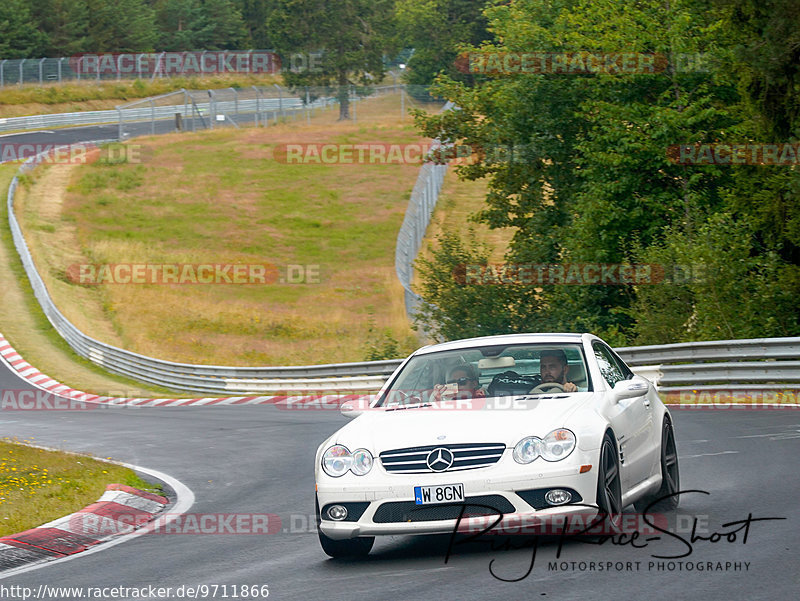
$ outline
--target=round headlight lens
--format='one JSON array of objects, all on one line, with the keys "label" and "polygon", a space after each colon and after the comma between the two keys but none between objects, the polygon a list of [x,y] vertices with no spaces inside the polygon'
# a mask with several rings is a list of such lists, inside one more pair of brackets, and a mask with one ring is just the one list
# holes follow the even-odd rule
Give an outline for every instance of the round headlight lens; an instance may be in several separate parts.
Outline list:
[{"label": "round headlight lens", "polygon": [[576,439],[574,433],[569,430],[563,429],[557,429],[551,432],[543,439],[541,447],[541,455],[547,461],[559,461],[569,456],[576,446]]},{"label": "round headlight lens", "polygon": [[533,462],[538,457],[540,453],[541,440],[536,437],[526,437],[519,441],[516,445],[513,452],[513,458],[517,463],[526,464]]},{"label": "round headlight lens", "polygon": [[351,467],[353,463],[353,458],[348,449],[341,445],[334,445],[326,450],[322,458],[322,466],[325,473],[332,477],[339,477],[345,474]]},{"label": "round headlight lens", "polygon": [[369,473],[373,465],[373,458],[370,452],[365,449],[358,449],[352,453],[352,462],[351,471],[355,474],[359,476]]}]

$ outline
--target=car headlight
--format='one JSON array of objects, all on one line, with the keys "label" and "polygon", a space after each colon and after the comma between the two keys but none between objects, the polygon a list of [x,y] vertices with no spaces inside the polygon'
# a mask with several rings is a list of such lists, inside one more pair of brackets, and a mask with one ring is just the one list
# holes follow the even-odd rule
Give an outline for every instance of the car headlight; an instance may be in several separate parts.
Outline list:
[{"label": "car headlight", "polygon": [[338,477],[343,476],[350,469],[353,464],[353,458],[348,449],[341,445],[334,445],[326,450],[322,458],[322,466],[325,473],[332,477]]},{"label": "car headlight", "polygon": [[515,461],[522,464],[527,464],[533,462],[540,454],[540,448],[542,441],[536,437],[526,437],[519,441],[514,448],[513,455]]},{"label": "car headlight", "polygon": [[373,457],[369,451],[365,449],[358,449],[352,453],[352,465],[350,469],[355,474],[359,476],[367,474],[372,469],[373,463]]},{"label": "car headlight", "polygon": [[541,450],[541,456],[547,461],[558,461],[567,457],[574,449],[576,445],[576,440],[575,436],[570,430],[564,429],[556,429],[548,434],[542,441]]},{"label": "car headlight", "polygon": [[325,473],[332,477],[340,477],[350,471],[359,476],[365,475],[371,471],[374,461],[373,457],[369,451],[365,449],[358,449],[352,453],[344,445],[334,445],[327,449],[322,457],[322,466]]},{"label": "car headlight", "polygon": [[569,456],[576,446],[576,436],[569,430],[561,428],[551,432],[543,439],[536,437],[525,437],[516,444],[513,451],[513,458],[517,463],[526,464],[533,462],[539,456],[550,462],[559,461]]}]

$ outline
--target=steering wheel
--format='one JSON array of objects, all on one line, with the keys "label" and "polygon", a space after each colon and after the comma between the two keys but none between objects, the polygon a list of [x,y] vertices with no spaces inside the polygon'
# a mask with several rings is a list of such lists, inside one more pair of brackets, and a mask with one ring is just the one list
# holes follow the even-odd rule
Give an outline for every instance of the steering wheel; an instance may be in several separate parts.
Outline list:
[{"label": "steering wheel", "polygon": [[556,382],[549,382],[540,384],[531,390],[529,394],[532,394],[545,392],[551,392],[554,388],[556,391],[563,392],[564,390],[564,385]]}]

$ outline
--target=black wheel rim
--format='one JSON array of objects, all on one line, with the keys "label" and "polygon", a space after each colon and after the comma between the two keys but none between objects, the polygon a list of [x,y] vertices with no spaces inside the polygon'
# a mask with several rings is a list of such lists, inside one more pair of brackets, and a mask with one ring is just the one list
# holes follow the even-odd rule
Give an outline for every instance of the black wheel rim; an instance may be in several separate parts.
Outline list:
[{"label": "black wheel rim", "polygon": [[619,468],[615,457],[613,445],[607,440],[603,446],[601,461],[602,471],[600,475],[602,482],[599,488],[601,493],[602,503],[601,509],[606,512],[608,521],[612,526],[616,527],[621,520],[621,494],[619,476]]},{"label": "black wheel rim", "polygon": [[679,473],[677,452],[673,432],[670,425],[666,425],[664,435],[663,457],[662,458],[663,476],[665,480],[666,488],[666,492],[670,494],[677,492],[679,489]]}]

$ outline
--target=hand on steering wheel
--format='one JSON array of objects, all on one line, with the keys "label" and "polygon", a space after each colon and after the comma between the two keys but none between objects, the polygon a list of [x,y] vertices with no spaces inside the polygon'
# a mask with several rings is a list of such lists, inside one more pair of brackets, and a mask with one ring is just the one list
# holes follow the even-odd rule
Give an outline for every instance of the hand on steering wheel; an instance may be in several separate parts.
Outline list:
[{"label": "hand on steering wheel", "polygon": [[529,394],[533,394],[546,392],[550,392],[554,389],[562,393],[565,389],[564,385],[557,382],[547,382],[540,384],[531,390]]}]

